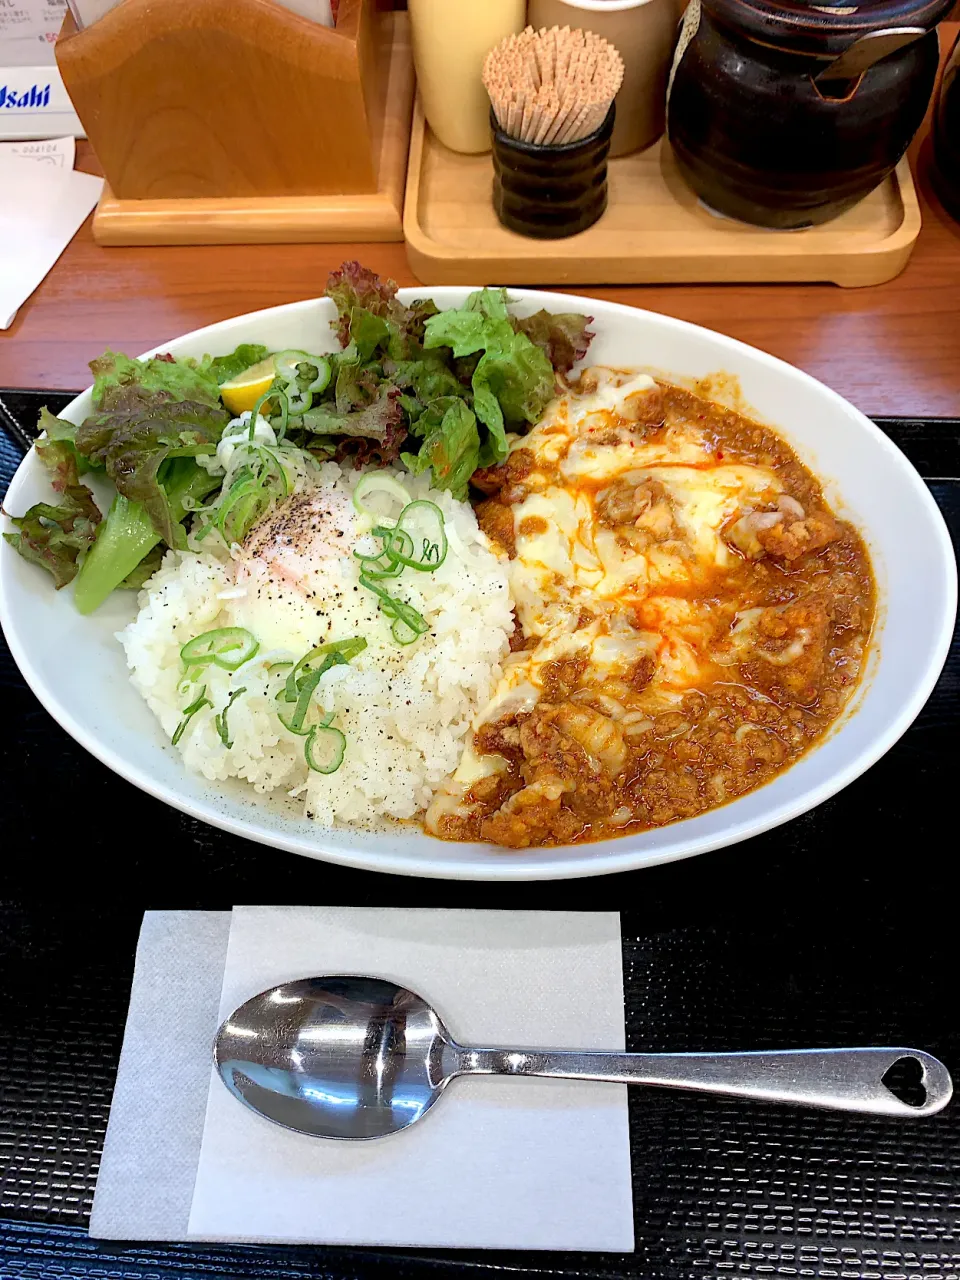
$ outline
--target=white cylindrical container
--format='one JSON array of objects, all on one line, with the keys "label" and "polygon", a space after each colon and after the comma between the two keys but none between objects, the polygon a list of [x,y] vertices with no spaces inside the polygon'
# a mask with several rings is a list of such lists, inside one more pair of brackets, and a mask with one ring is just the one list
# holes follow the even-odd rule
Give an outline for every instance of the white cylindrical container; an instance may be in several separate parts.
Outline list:
[{"label": "white cylindrical container", "polygon": [[677,0],[530,0],[528,22],[535,27],[567,26],[592,31],[602,36],[617,48],[625,63],[624,81],[616,99],[616,119],[611,146],[611,158],[652,145],[664,132],[667,79],[682,6]]},{"label": "white cylindrical container", "polygon": [[505,37],[520,32],[525,26],[526,0],[408,0],[419,93],[427,121],[440,141],[455,152],[478,153],[490,150],[491,140],[489,121],[490,103],[481,79],[482,64],[487,52]]}]

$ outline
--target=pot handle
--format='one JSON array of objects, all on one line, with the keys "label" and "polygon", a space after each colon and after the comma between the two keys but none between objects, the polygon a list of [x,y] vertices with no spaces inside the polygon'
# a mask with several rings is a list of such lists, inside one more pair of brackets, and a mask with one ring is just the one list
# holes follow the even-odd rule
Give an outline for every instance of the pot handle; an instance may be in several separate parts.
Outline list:
[{"label": "pot handle", "polygon": [[819,87],[832,82],[850,81],[857,78],[877,62],[927,34],[927,29],[919,27],[902,27],[879,30],[866,34],[855,41],[822,71],[813,78]]}]

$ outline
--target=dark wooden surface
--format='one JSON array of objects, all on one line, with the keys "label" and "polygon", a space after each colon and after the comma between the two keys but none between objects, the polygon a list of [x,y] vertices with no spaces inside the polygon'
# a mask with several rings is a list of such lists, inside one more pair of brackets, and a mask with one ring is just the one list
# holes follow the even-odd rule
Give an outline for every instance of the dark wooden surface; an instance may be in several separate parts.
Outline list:
[{"label": "dark wooden surface", "polygon": [[[592,880],[501,885],[380,876],[277,852],[206,827],[142,794],[89,756],[39,707],[0,642],[0,685],[3,695],[0,922],[0,1279],[57,1280],[70,1276],[117,1280],[452,1280],[466,1275],[486,1280],[720,1280],[724,1277],[826,1280],[949,1280],[960,1275],[960,1104],[926,1121],[886,1121],[636,1088],[629,1097],[637,1251],[632,1255],[177,1245],[97,1244],[85,1235],[121,1039],[138,929],[144,907],[228,909],[236,902],[622,911],[627,1046],[637,1051],[772,1048],[804,1045],[903,1044],[933,1051],[959,1077],[960,1047],[956,1009],[956,896],[942,889],[955,854],[955,759],[960,717],[960,646],[956,642],[936,691],[910,730],[881,761],[848,788],[807,815],[753,840],[688,861]],[[960,530],[960,442],[960,422],[881,421],[928,481],[957,539]],[[26,441],[42,397],[0,392],[0,426],[15,416]],[[0,494],[20,455],[14,434],[0,430]]]},{"label": "dark wooden surface", "polygon": [[[722,331],[792,362],[831,385],[868,414],[960,416],[960,227],[947,216],[930,190],[923,138],[912,149],[925,222],[913,258],[901,277],[883,286],[849,290],[830,285],[591,287],[578,291],[659,311]],[[322,293],[328,271],[351,256],[404,285],[415,285],[402,245],[224,246],[102,249],[93,243],[89,220],[34,296],[22,308],[11,329],[0,335],[0,387],[80,388],[89,382],[86,363],[110,345],[134,354],[198,327],[241,313]],[[97,164],[87,144],[78,145],[79,166],[95,172]],[[957,26],[945,23],[942,41],[952,43]]]}]

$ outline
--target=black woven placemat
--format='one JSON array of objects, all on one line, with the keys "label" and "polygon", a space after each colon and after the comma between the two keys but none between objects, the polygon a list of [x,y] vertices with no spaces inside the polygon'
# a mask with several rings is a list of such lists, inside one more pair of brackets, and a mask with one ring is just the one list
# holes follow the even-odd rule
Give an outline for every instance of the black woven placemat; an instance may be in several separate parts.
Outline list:
[{"label": "black woven placemat", "polygon": [[[905,738],[865,776],[810,814],[755,840],[687,862],[589,881],[507,885],[435,882],[373,875],[296,858],[209,829],[139,793],[89,757],[41,710],[2,649],[3,774],[0,903],[0,1279],[90,1276],[143,1280],[165,1277],[428,1277],[463,1271],[577,1277],[830,1277],[869,1280],[960,1275],[960,1103],[925,1123],[905,1124],[634,1089],[630,1099],[637,1242],[634,1255],[462,1253],[304,1248],[101,1245],[85,1236],[121,1038],[140,918],[145,907],[229,907],[237,902],[615,909],[622,911],[628,1048],[752,1048],[889,1042],[930,1049],[960,1078],[960,1003],[956,988],[956,906],[947,882],[957,847],[954,807],[960,699],[960,646],[956,643],[937,691]],[[882,420],[880,424],[919,467],[958,538],[960,528],[960,421]],[[65,396],[0,393],[0,492],[19,458],[14,431],[26,442],[40,402],[59,409]]]}]

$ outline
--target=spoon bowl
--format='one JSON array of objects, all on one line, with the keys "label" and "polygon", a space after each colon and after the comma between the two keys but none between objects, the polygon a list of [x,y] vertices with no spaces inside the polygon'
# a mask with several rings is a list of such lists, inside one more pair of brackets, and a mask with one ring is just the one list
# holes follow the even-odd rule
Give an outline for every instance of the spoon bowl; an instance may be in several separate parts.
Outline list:
[{"label": "spoon bowl", "polygon": [[323,1137],[359,1139],[380,1138],[416,1122],[437,1099],[450,1077],[450,1040],[437,1014],[414,992],[380,978],[330,977],[303,979],[270,989],[245,1002],[223,1023],[215,1040],[216,1068],[230,1091],[249,1107],[284,1127]]},{"label": "spoon bowl", "polygon": [[[453,1039],[434,1010],[421,996],[397,983],[378,977],[337,976],[306,978],[277,986],[248,999],[220,1026],[215,1043],[215,1065],[226,1086],[245,1105],[272,1122],[309,1135],[335,1139],[374,1139],[404,1130],[425,1115],[455,1076],[469,1074],[553,1077],[663,1086],[746,1098],[887,1116],[920,1117],[942,1110],[952,1095],[952,1080],[943,1064],[924,1051],[894,1047],[784,1050],[731,1053],[638,1054],[462,1047]],[[919,1069],[920,1097],[901,1098],[885,1080],[905,1058]]]}]

